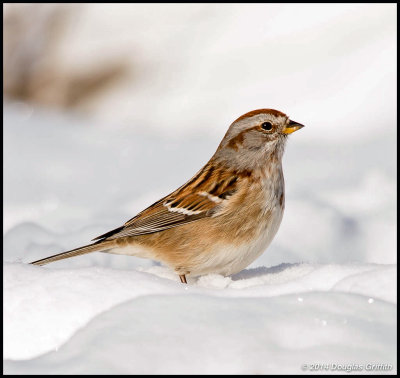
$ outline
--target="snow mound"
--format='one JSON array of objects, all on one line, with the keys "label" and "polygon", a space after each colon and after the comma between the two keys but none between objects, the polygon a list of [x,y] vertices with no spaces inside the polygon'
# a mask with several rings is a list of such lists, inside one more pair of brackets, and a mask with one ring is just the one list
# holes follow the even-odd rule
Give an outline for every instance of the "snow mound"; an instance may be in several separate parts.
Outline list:
[{"label": "snow mound", "polygon": [[[211,275],[188,279],[189,285],[183,285],[172,271],[162,266],[146,267],[131,271],[98,267],[72,269],[39,267],[18,263],[4,263],[4,359],[33,359],[25,362],[6,362],[6,372],[54,373],[61,372],[112,373],[176,372],[219,372],[254,373],[299,371],[301,363],[367,361],[393,362],[396,296],[393,288],[396,278],[396,267],[392,265],[364,264],[331,265],[313,264],[283,264],[269,268],[261,267],[245,270],[231,277]],[[152,353],[160,358],[162,350],[169,355],[161,365],[148,363]],[[74,364],[60,364],[70,359],[79,360],[75,371]],[[291,366],[277,366],[286,358],[290,358]],[[111,344],[115,350],[112,356],[105,358]],[[374,279],[374,286],[368,285],[368,277]]]},{"label": "snow mound", "polygon": [[294,294],[269,298],[219,298],[196,294],[184,295],[153,295],[130,300],[94,318],[87,326],[80,330],[60,349],[26,362],[6,361],[5,372],[9,374],[79,374],[191,374],[195,372],[199,374],[243,374],[300,373],[310,364],[361,364],[365,366],[373,361],[394,365],[396,340],[393,330],[395,319],[395,306],[378,300],[370,304],[363,295],[313,292],[304,294],[300,297]]}]

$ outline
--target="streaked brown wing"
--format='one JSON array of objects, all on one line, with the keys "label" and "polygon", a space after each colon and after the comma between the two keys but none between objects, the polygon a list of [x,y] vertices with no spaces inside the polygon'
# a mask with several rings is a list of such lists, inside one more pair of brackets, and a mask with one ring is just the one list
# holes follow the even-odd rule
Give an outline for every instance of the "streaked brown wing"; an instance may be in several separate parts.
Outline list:
[{"label": "streaked brown wing", "polygon": [[[98,237],[92,240],[105,239],[109,240],[127,236],[134,236],[162,231],[174,227],[195,221],[212,215],[216,207],[216,203],[204,197],[196,195],[192,195],[182,199],[181,198],[182,206],[175,200],[166,200],[163,202],[154,204],[129,221],[123,226]],[[192,208],[196,210],[189,210],[186,208]]]},{"label": "streaked brown wing", "polygon": [[[227,176],[211,168],[205,167],[186,184],[181,187],[174,192],[155,203],[128,221],[122,226],[98,237],[92,240],[106,239],[109,240],[129,236],[134,236],[152,233],[162,231],[167,229],[196,221],[203,218],[217,215],[221,204],[226,200],[228,196],[233,194],[236,189],[237,177]],[[211,173],[215,176],[210,181]]]}]

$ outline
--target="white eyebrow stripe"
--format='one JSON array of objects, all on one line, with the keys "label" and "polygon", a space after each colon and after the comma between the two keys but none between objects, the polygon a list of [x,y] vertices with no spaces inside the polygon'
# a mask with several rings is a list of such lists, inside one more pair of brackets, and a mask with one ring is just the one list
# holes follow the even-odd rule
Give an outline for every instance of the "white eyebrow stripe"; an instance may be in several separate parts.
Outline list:
[{"label": "white eyebrow stripe", "polygon": [[222,199],[216,196],[210,194],[206,192],[202,191],[203,192],[199,192],[198,195],[203,196],[212,201],[219,204],[220,203],[223,201]]}]

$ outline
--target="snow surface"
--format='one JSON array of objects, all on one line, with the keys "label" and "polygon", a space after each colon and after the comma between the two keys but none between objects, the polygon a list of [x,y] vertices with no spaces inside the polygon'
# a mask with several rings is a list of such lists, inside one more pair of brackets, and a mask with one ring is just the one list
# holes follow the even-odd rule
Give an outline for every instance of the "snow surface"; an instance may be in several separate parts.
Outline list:
[{"label": "snow surface", "polygon": [[139,272],[96,267],[73,269],[47,269],[19,264],[5,263],[5,345],[4,356],[9,359],[30,359],[24,362],[6,361],[5,373],[57,374],[98,373],[130,374],[236,373],[259,374],[268,372],[299,373],[303,365],[312,363],[351,364],[385,363],[395,366],[396,335],[394,331],[396,315],[394,284],[396,267],[370,264],[332,265],[300,264],[284,264],[270,268],[249,269],[233,277],[209,275],[196,280],[189,279],[189,285],[185,286],[178,282],[178,278],[164,267],[153,267]]},{"label": "snow surface", "polygon": [[[8,374],[66,373],[250,373],[310,373],[303,364],[365,364],[369,363],[394,365],[387,373],[396,373],[396,90],[395,8],[389,4],[309,5],[199,5],[153,7],[141,5],[122,8],[98,5],[85,21],[73,23],[76,36],[62,45],[71,62],[82,64],[78,57],[99,59],[108,46],[134,51],[140,80],[133,85],[128,79],[119,92],[102,98],[95,109],[97,121],[35,107],[22,103],[4,103],[4,372]],[[247,269],[232,277],[209,275],[181,284],[171,271],[151,261],[131,257],[96,253],[58,262],[42,268],[25,263],[78,246],[119,225],[190,178],[212,155],[230,122],[244,112],[261,107],[272,107],[289,113],[293,119],[307,126],[290,137],[284,157],[286,209],[280,230],[269,249]]]}]

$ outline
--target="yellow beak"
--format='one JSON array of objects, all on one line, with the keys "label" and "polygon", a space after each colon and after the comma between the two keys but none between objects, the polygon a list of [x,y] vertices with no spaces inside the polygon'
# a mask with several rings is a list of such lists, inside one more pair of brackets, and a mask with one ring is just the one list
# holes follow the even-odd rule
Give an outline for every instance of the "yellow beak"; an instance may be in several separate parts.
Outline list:
[{"label": "yellow beak", "polygon": [[289,122],[287,126],[283,129],[283,133],[288,134],[290,134],[304,127],[305,126],[301,124],[291,120],[289,120]]}]

